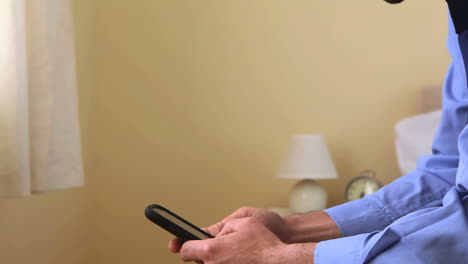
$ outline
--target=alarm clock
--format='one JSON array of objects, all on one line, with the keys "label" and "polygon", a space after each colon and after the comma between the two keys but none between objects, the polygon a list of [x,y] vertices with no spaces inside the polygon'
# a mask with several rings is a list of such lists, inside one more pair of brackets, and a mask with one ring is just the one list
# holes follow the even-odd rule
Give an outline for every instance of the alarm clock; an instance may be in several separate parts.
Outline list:
[{"label": "alarm clock", "polygon": [[375,176],[375,172],[370,170],[363,171],[359,176],[352,179],[347,185],[345,193],[345,197],[346,201],[351,201],[363,198],[366,195],[371,194],[379,190],[382,186]]}]

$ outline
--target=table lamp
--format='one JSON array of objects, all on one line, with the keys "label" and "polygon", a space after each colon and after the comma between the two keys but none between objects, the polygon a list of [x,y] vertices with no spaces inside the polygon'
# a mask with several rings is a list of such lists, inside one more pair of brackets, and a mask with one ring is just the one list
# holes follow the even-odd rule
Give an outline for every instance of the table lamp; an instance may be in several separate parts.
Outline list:
[{"label": "table lamp", "polygon": [[301,181],[294,185],[289,196],[289,206],[292,211],[296,213],[304,213],[312,211],[321,210],[325,209],[327,204],[327,194],[325,189],[317,182],[313,179],[332,179],[337,178],[337,173],[327,147],[324,139],[321,135],[315,134],[297,135],[293,137],[287,150],[278,173],[278,178],[289,179],[300,179]]}]

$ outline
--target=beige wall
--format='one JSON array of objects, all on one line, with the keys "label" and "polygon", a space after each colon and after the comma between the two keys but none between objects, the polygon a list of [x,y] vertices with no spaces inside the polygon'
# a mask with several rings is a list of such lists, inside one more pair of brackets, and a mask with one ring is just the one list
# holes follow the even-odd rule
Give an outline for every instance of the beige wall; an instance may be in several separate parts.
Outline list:
[{"label": "beige wall", "polygon": [[330,194],[330,206],[343,202],[343,190],[350,178],[367,168],[376,170],[380,179],[387,183],[399,176],[393,149],[393,126],[396,121],[417,111],[415,102],[419,87],[441,82],[449,59],[444,50],[446,12],[441,1],[410,1],[404,6],[389,7],[378,1],[257,1],[99,0],[75,0],[75,16],[77,24],[80,94],[88,186],[83,188],[29,198],[0,200],[0,252],[2,263],[67,263],[180,263],[165,250],[169,236],[144,219],[143,210],[149,203],[162,203],[201,226],[211,224],[241,205],[264,207],[286,205],[288,190],[294,182],[273,178],[290,136],[296,133],[321,133],[326,136],[341,179],[322,182]]},{"label": "beige wall", "polygon": [[82,188],[26,198],[0,199],[0,208],[2,212],[0,219],[0,263],[23,264],[78,264],[89,263],[90,241],[88,214],[86,191]]}]

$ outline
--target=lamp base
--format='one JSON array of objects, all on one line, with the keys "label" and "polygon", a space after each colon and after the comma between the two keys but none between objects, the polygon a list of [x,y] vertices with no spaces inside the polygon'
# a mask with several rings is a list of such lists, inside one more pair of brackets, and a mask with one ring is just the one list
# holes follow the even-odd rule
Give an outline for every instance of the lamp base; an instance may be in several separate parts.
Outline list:
[{"label": "lamp base", "polygon": [[306,180],[302,180],[295,185],[291,191],[289,197],[289,206],[291,210],[297,213],[304,213],[321,210],[325,209],[327,204],[327,194],[324,188],[320,184],[313,180],[309,179],[304,179]]}]

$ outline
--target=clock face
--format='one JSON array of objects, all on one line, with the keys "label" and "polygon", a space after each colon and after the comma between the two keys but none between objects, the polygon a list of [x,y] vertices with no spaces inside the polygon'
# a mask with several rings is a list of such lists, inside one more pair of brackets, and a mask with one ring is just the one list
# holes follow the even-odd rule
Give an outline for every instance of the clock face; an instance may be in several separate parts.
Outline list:
[{"label": "clock face", "polygon": [[382,186],[378,181],[376,178],[368,176],[359,176],[355,178],[348,184],[348,185],[346,189],[345,196],[346,200],[349,201],[360,199],[364,197],[366,195],[371,194],[379,190]]}]

